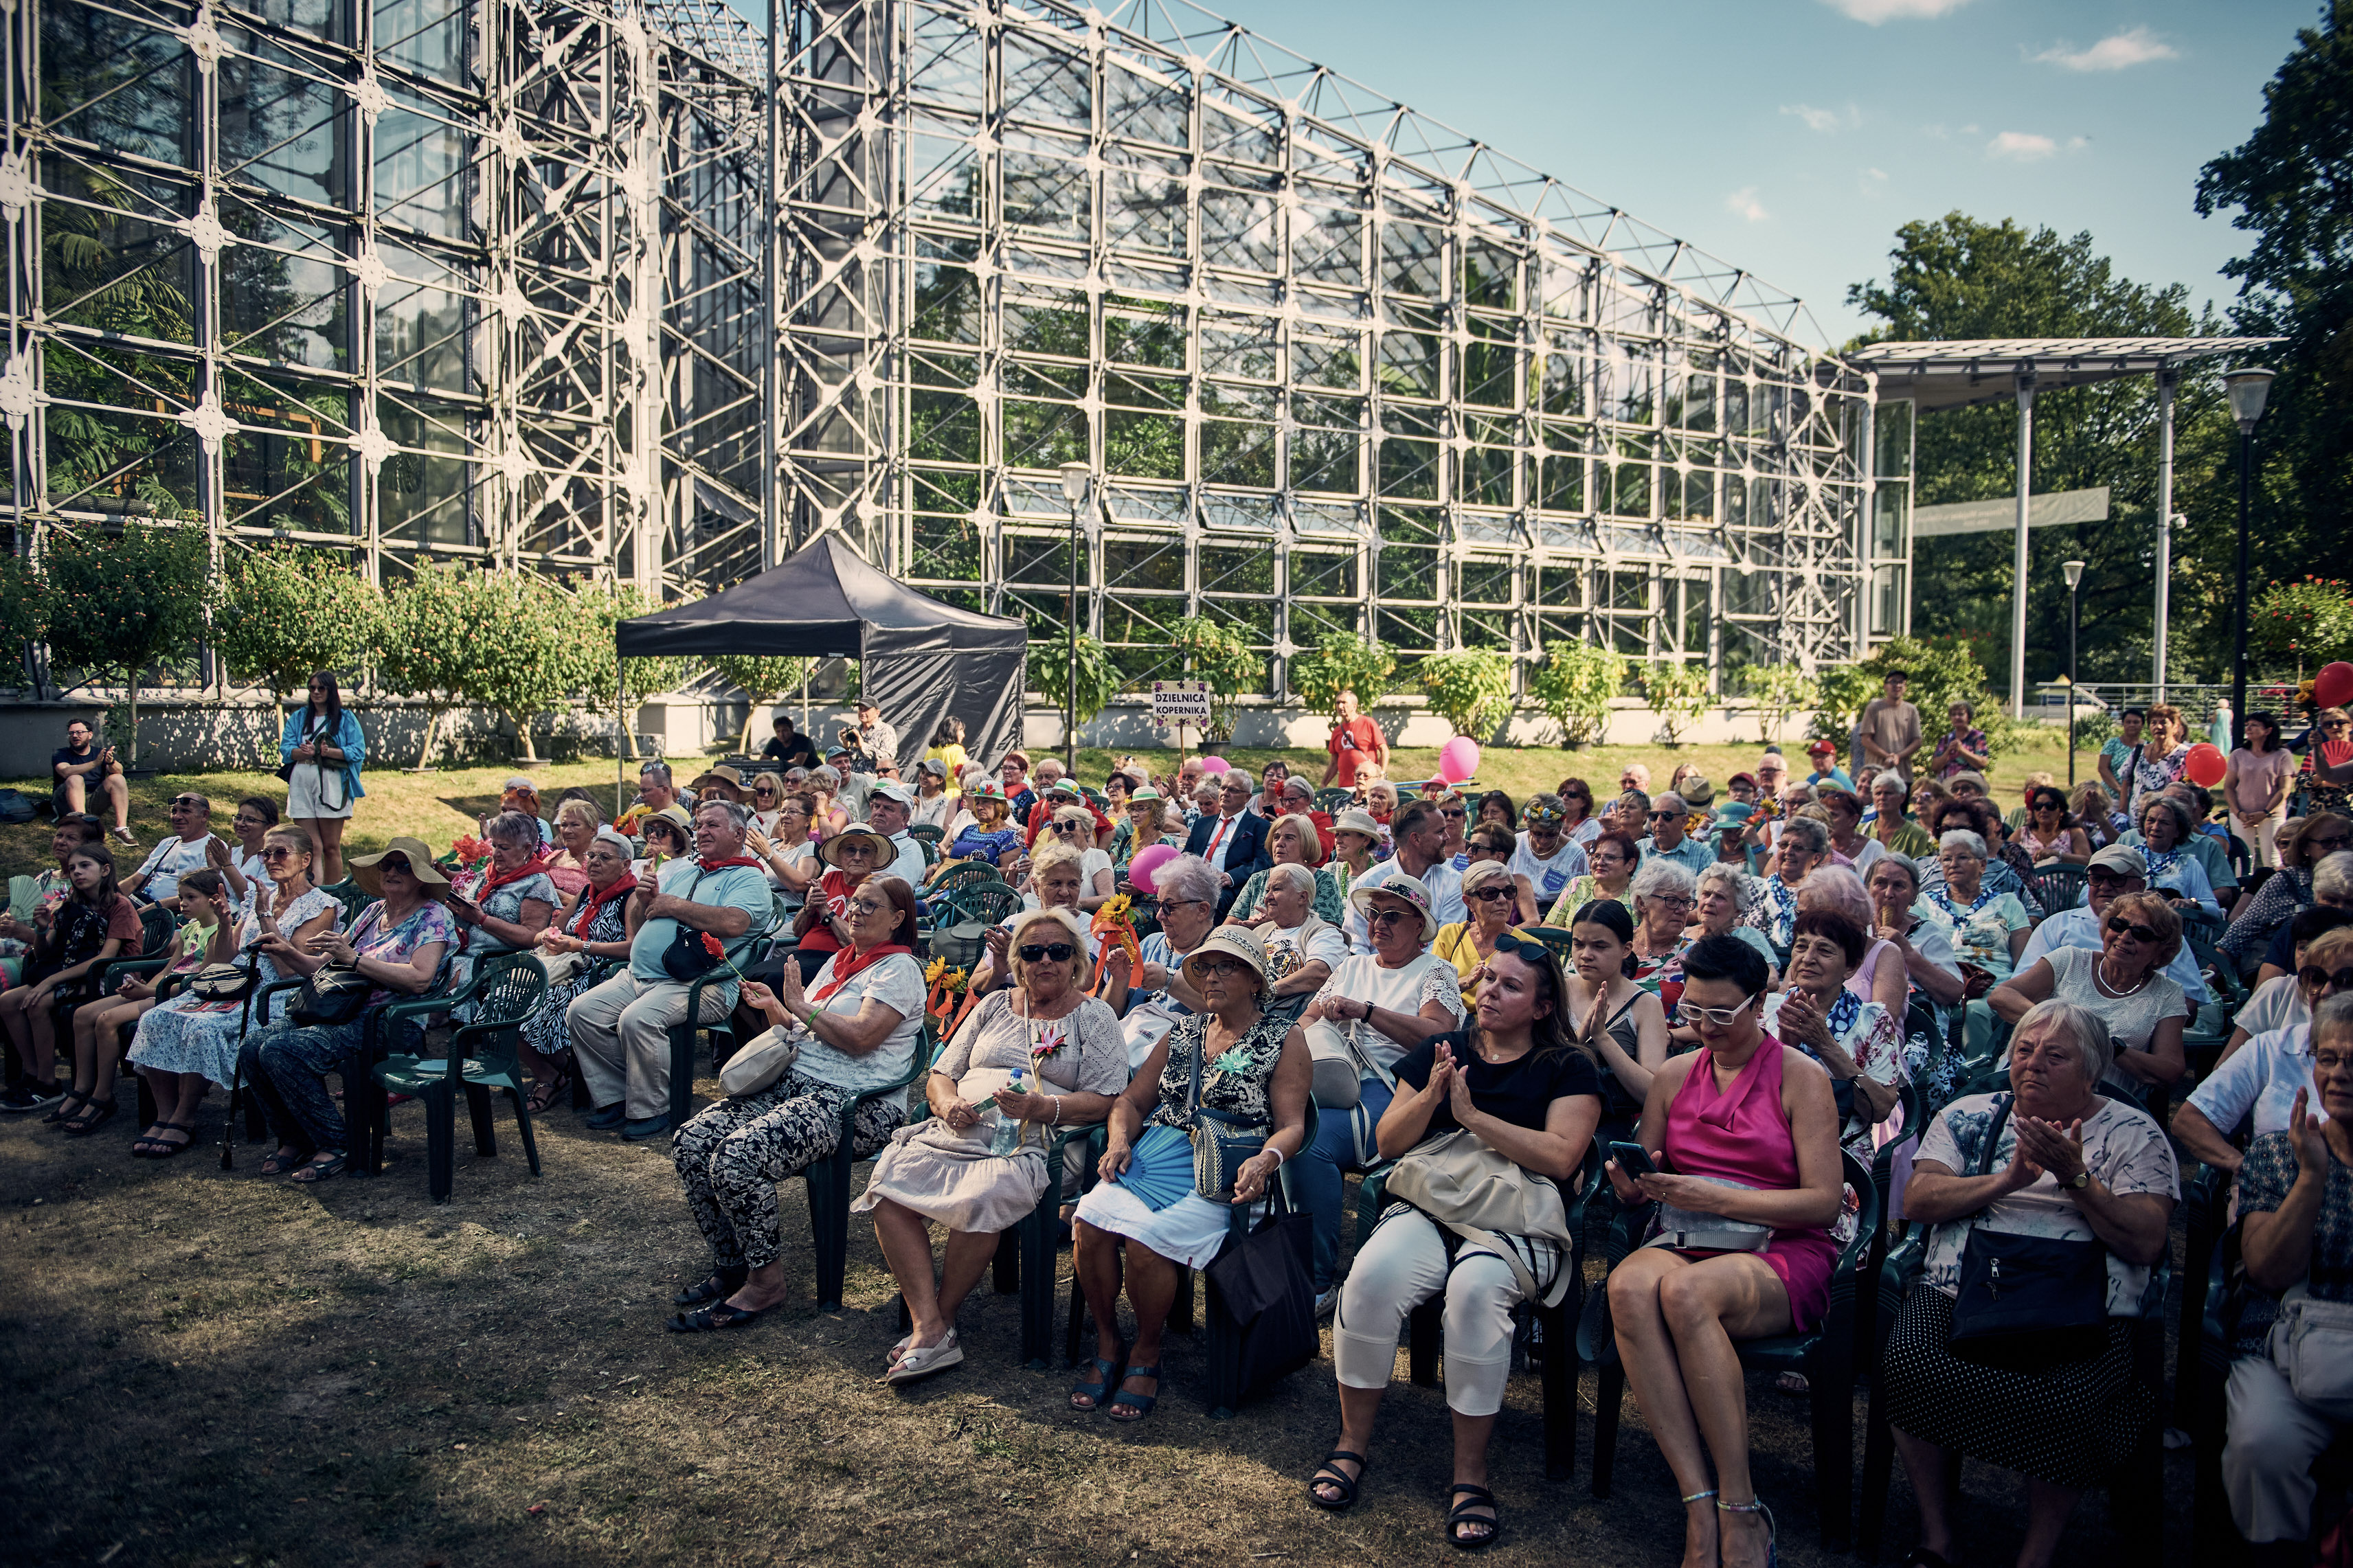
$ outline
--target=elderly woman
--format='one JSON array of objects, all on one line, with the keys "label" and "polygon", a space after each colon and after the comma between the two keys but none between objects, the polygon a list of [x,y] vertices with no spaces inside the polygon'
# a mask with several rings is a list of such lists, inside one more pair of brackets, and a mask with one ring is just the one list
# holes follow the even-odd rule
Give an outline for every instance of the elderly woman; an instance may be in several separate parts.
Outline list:
[{"label": "elderly woman", "polygon": [[[1087,923],[1082,905],[1084,890],[1083,872],[1086,853],[1066,842],[1043,843],[1033,858],[1029,889],[1023,895],[1022,910],[1062,909]],[[984,933],[985,952],[974,970],[970,984],[974,994],[985,994],[1007,984],[1010,974],[1010,938],[1014,921],[1008,919]],[[1103,939],[1095,938],[1091,943],[1090,963],[1101,948]]]},{"label": "elderly woman", "polygon": [[1911,858],[1893,852],[1874,865],[1867,885],[1873,913],[1871,931],[1878,942],[1891,946],[1910,985],[1918,989],[1941,1009],[1961,1002],[1966,989],[1948,931],[1924,919],[1915,910],[1921,900],[1919,875]]},{"label": "elderly woman", "polygon": [[543,869],[559,896],[569,901],[588,883],[585,854],[602,825],[595,805],[575,797],[558,801],[552,822],[556,847],[544,858]]},{"label": "elderly woman", "polygon": [[1867,875],[1870,867],[1887,851],[1884,845],[1860,831],[1862,806],[1858,795],[1842,789],[1824,786],[1817,794],[1830,835],[1829,850],[1833,862],[1842,862],[1860,875]]},{"label": "elderly woman", "polygon": [[1771,871],[1755,883],[1758,896],[1747,914],[1747,921],[1765,934],[1778,952],[1787,952],[1799,910],[1798,889],[1817,865],[1823,863],[1829,849],[1829,831],[1822,823],[1805,817],[1793,817],[1781,825],[1773,847]]},{"label": "elderly woman", "polygon": [[644,816],[639,822],[645,861],[668,861],[692,853],[692,820],[682,806],[671,805]]},{"label": "elderly woman", "polygon": [[1950,938],[1959,961],[1983,968],[1998,981],[2008,977],[2030,934],[2031,921],[2017,895],[1983,887],[1987,853],[1984,838],[1972,830],[1955,829],[1940,836],[1937,857],[1942,880],[1926,888],[1914,912],[1926,922],[1936,925]]},{"label": "elderly woman", "polygon": [[2315,1304],[2353,1301],[2353,996],[2337,995],[2321,1005],[2312,1028],[2311,1086],[2295,1092],[2285,1128],[2260,1133],[2251,1145],[2236,1185],[2247,1293],[2237,1320],[2227,1391],[2227,1438],[2221,1460],[2223,1487],[2241,1534],[2255,1547],[2257,1563],[2304,1563],[2309,1561],[2316,1493],[2312,1465],[2342,1432],[2348,1413],[2342,1405],[2316,1405],[2298,1398],[2289,1376],[2297,1354],[2284,1335],[2276,1346],[2272,1331],[2287,1308],[2284,1298],[2299,1288]]},{"label": "elderly woman", "polygon": [[2185,913],[2198,913],[2218,922],[2224,915],[2202,865],[2187,848],[2197,824],[2187,807],[2168,795],[2146,796],[2135,808],[2150,888],[2170,892],[2174,906]]},{"label": "elderly woman", "polygon": [[[148,1153],[186,1147],[198,1104],[211,1083],[228,1087],[235,1078],[240,1034],[247,1010],[246,1002],[209,1002],[184,989],[142,1016],[127,1060],[145,1077],[155,1100],[158,1114],[133,1149],[144,1146]],[[332,929],[343,912],[335,898],[313,885],[314,844],[306,829],[288,823],[268,830],[260,853],[267,883],[248,899],[244,916],[234,925],[227,950],[213,956],[252,969],[257,990],[290,976],[280,959],[306,950],[311,940]],[[283,1016],[292,996],[283,994],[253,1006],[257,1026]],[[168,1137],[173,1131],[190,1133],[187,1140]]]},{"label": "elderly woman", "polygon": [[841,770],[826,763],[810,771],[807,784],[807,792],[815,797],[815,809],[812,815],[812,828],[828,838],[849,826],[851,820],[850,814],[839,799],[843,787]]},{"label": "elderly woman", "polygon": [[563,900],[549,875],[538,832],[538,820],[517,811],[506,811],[491,819],[485,829],[493,854],[488,867],[462,891],[453,889],[445,902],[451,917],[473,933],[465,944],[465,973],[481,957],[532,948]]},{"label": "elderly woman", "polygon": [[1606,1287],[1616,1342],[1629,1381],[1686,1506],[1684,1562],[1758,1564],[1772,1561],[1774,1523],[1752,1484],[1745,1390],[1734,1342],[1806,1330],[1826,1314],[1837,1249],[1828,1230],[1841,1215],[1842,1186],[1836,1105],[1827,1074],[1808,1057],[1765,1034],[1760,1020],[1767,966],[1750,947],[1726,936],[1698,942],[1684,957],[1683,1016],[1698,1028],[1702,1048],[1665,1061],[1650,1083],[1639,1134],[1655,1173],[1635,1175],[1612,1159],[1604,1167],[1621,1203],[1654,1201],[1771,1228],[1761,1251],[1683,1252],[1657,1237],[1612,1268]]},{"label": "elderly woman", "polygon": [[1870,791],[1874,815],[1870,826],[1870,837],[1886,851],[1915,858],[1932,853],[1935,845],[1926,831],[1907,816],[1913,792],[1902,775],[1891,770],[1878,774],[1873,779]]},{"label": "elderly woman", "polygon": [[813,888],[794,923],[799,937],[797,957],[803,981],[814,983],[816,970],[825,958],[849,944],[849,905],[852,892],[892,861],[896,850],[888,838],[870,828],[859,826],[834,834],[819,846],[818,855],[828,868]]},{"label": "elderly woman", "polygon": [[1365,790],[1366,809],[1377,824],[1385,827],[1391,822],[1400,805],[1400,797],[1396,784],[1381,778],[1367,784]]},{"label": "elderly woman", "polygon": [[1875,935],[1874,904],[1863,880],[1854,871],[1838,865],[1822,865],[1811,871],[1799,890],[1799,913],[1820,909],[1839,913],[1865,936],[1866,951],[1848,976],[1845,988],[1865,1001],[1876,1001],[1900,1026],[1908,1005],[1909,982],[1894,945]]},{"label": "elderly woman", "polygon": [[[805,994],[797,969],[786,966],[776,989],[747,981],[743,993],[776,1029],[797,1028],[803,1036],[792,1065],[769,1088],[710,1104],[677,1131],[671,1153],[691,1209],[714,1257],[712,1275],[672,1298],[683,1309],[665,1325],[674,1332],[712,1331],[749,1324],[786,1297],[776,1186],[839,1149],[844,1112],[859,1094],[907,1078],[923,1023],[925,985],[921,963],[913,955],[916,917],[913,890],[899,878],[864,878],[846,900],[842,921],[848,940],[828,957]],[[859,1105],[852,1131],[853,1154],[862,1159],[881,1148],[905,1118],[905,1096],[881,1093]]]},{"label": "elderly woman", "polygon": [[1644,990],[1659,997],[1668,1020],[1673,1022],[1682,986],[1681,958],[1691,943],[1685,932],[1696,901],[1697,881],[1690,870],[1677,862],[1655,857],[1641,865],[1630,884],[1636,924],[1632,946],[1634,967],[1630,978]]},{"label": "elderly woman", "polygon": [[1465,1011],[1474,1005],[1499,939],[1513,926],[1517,890],[1504,859],[1475,859],[1461,879],[1461,893],[1469,917],[1466,921],[1442,924],[1431,947],[1432,955],[1451,963],[1458,975]]},{"label": "elderly woman", "polygon": [[1957,699],[1948,705],[1948,729],[1938,737],[1926,768],[1935,776],[1948,781],[1960,774],[1980,773],[1989,763],[1990,751],[1984,730],[1974,726],[1972,704]]},{"label": "elderly woman", "polygon": [[[1080,1199],[1073,1218],[1073,1270],[1098,1328],[1092,1378],[1071,1388],[1069,1405],[1084,1414],[1104,1409],[1115,1420],[1131,1424],[1149,1416],[1161,1392],[1161,1342],[1180,1268],[1204,1267],[1224,1247],[1234,1209],[1257,1204],[1283,1163],[1299,1156],[1313,1071],[1301,1031],[1264,1013],[1265,956],[1255,932],[1225,925],[1203,941],[1185,961],[1186,977],[1202,1005],[1176,1023],[1111,1108],[1099,1183]],[[1182,1129],[1196,1122],[1222,1138],[1264,1136],[1259,1151],[1239,1164],[1230,1192],[1207,1196],[1193,1189],[1156,1209],[1121,1183],[1148,1127]],[[1123,1286],[1135,1318],[1134,1342],[1121,1341],[1117,1306]]]},{"label": "elderly woman", "polygon": [[[906,1302],[913,1331],[892,1346],[885,1381],[913,1383],[963,1361],[955,1319],[958,1309],[995,1255],[998,1236],[1034,1211],[1049,1183],[1047,1154],[1056,1129],[1101,1122],[1130,1076],[1118,1020],[1104,1003],[1086,994],[1086,929],[1069,910],[1028,910],[1016,918],[1011,936],[1012,985],[989,994],[964,1022],[927,1078],[924,1091],[931,1119],[894,1132],[852,1211],[872,1213],[879,1245]],[[947,1229],[943,1266],[935,1277],[928,1226],[936,1222]],[[1010,1151],[997,1149],[997,1132],[1008,1121],[1018,1123]]]},{"label": "elderly woman", "polygon": [[1032,879],[1023,890],[1035,892],[1036,864],[1050,843],[1076,850],[1081,856],[1082,890],[1079,904],[1082,911],[1090,913],[1116,894],[1115,879],[1110,853],[1095,846],[1097,825],[1093,813],[1082,804],[1067,804],[1055,806],[1033,853]]},{"label": "elderly woman", "polygon": [[71,1016],[72,1047],[70,1088],[43,1120],[72,1136],[87,1136],[116,1112],[116,1071],[121,1030],[155,1006],[160,984],[169,976],[183,976],[228,952],[237,909],[220,871],[208,867],[182,875],[179,900],[185,921],[174,937],[164,971],[161,974],[122,976],[116,990],[74,1007]]},{"label": "elderly woman", "polygon": [[1461,978],[1454,964],[1428,950],[1440,930],[1427,887],[1420,879],[1400,874],[1370,887],[1360,885],[1351,893],[1351,906],[1365,918],[1369,952],[1355,952],[1339,964],[1301,1017],[1315,1063],[1319,1107],[1335,1113],[1320,1118],[1315,1143],[1301,1153],[1292,1179],[1299,1203],[1314,1217],[1314,1277],[1321,1310],[1329,1310],[1336,1271],[1343,1204],[1343,1171],[1366,1169],[1377,1160],[1372,1134],[1393,1093],[1395,1062],[1430,1035],[1458,1027],[1464,1014]]},{"label": "elderly woman", "polygon": [[1344,903],[1356,880],[1372,868],[1380,851],[1385,829],[1366,811],[1353,807],[1336,815],[1334,829],[1335,854],[1324,869],[1330,875]]},{"label": "elderly woman", "polygon": [[543,1114],[563,1101],[573,1078],[572,1057],[566,1013],[570,1004],[602,979],[599,963],[627,962],[630,946],[626,901],[636,887],[628,839],[608,827],[595,834],[583,857],[587,881],[579,895],[568,901],[560,917],[539,932],[534,945],[548,957],[569,960],[560,978],[552,964],[548,988],[540,1005],[522,1026],[523,1058],[533,1080],[528,1106],[534,1114]]},{"label": "elderly woman", "polygon": [[[350,859],[353,879],[375,897],[344,933],[327,928],[301,945],[273,952],[279,965],[291,976],[307,976],[329,963],[350,968],[372,985],[365,1005],[374,1006],[399,995],[420,996],[432,991],[447,957],[461,943],[460,930],[443,902],[450,884],[434,866],[429,849],[417,839],[399,836],[376,854]],[[343,1113],[325,1089],[325,1076],[364,1070],[353,1058],[365,1048],[365,1012],[345,1023],[321,1025],[278,1021],[244,1037],[236,1068],[259,1100],[279,1146],[259,1166],[263,1175],[290,1173],[297,1182],[315,1184],[343,1170],[349,1141]]]},{"label": "elderly woman", "polygon": [[2055,998],[2099,1016],[2110,1037],[2112,1059],[2102,1087],[2138,1096],[2149,1086],[2169,1086],[2187,1070],[2181,1031],[2191,1011],[2180,984],[2163,973],[2181,943],[2181,921],[2160,894],[2130,891],[2109,902],[2098,952],[2069,946],[2057,947],[1996,989],[1988,999],[1996,1015],[2018,1021],[2040,1003]]},{"label": "elderly woman", "polygon": [[2126,825],[2126,820],[2114,812],[2112,797],[2100,784],[2088,781],[2073,788],[2068,802],[2068,809],[2093,852],[2116,841]]},{"label": "elderly woman", "polygon": [[[1928,1568],[1951,1568],[1956,1560],[1954,1482],[1963,1456],[2025,1475],[2029,1519],[2017,1561],[2024,1568],[2049,1564],[2080,1492],[2101,1482],[2131,1450],[2153,1410],[2133,1370],[2131,1322],[2142,1315],[2151,1264],[2164,1252],[2179,1182],[2174,1156],[2161,1127],[2130,1101],[2098,1095],[2110,1047],[2098,1016],[2065,1002],[2043,1002],[2021,1019],[2013,1045],[2010,1094],[1964,1096],[1936,1117],[1911,1167],[1905,1216],[1930,1225],[1924,1277],[1896,1314],[1880,1373],[1894,1440],[1919,1506],[1921,1542],[1910,1561]],[[2070,1355],[2065,1345],[2031,1371],[1961,1358],[1950,1347],[1966,1255],[1975,1237],[2004,1234],[2093,1244],[2105,1253],[2106,1324],[2097,1345]]]},{"label": "elderly woman", "polygon": [[[1324,868],[1324,855],[1314,819],[1303,814],[1292,813],[1277,817],[1267,830],[1268,852],[1274,865],[1292,864],[1310,870],[1315,883],[1314,912],[1318,918],[1336,925],[1344,920],[1345,911],[1337,880]],[[1228,919],[1237,923],[1252,923],[1261,918],[1261,908],[1268,884],[1269,871],[1263,869],[1249,878],[1233,901]]]},{"label": "elderly woman", "polygon": [[1184,855],[1165,863],[1155,871],[1154,899],[1160,929],[1144,937],[1140,944],[1141,966],[1123,985],[1115,965],[1106,994],[1122,1016],[1131,1069],[1138,1069],[1177,1019],[1198,1007],[1199,998],[1184,977],[1183,962],[1216,927],[1219,877],[1200,857]]},{"label": "elderly woman", "polygon": [[2308,734],[2312,744],[2306,745],[2304,757],[2295,778],[2295,793],[2302,795],[2306,814],[2327,812],[2343,816],[2353,813],[2353,786],[2322,776],[2332,770],[2321,756],[2321,745],[2353,741],[2353,715],[2341,706],[2323,709],[2315,713]]},{"label": "elderly woman", "polygon": [[1898,1089],[1908,1078],[1900,1021],[1884,1007],[1849,990],[1846,983],[1862,962],[1868,939],[1863,929],[1834,909],[1812,909],[1800,911],[1794,924],[1786,989],[1767,995],[1759,1020],[1767,1035],[1806,1053],[1829,1073],[1841,1113],[1841,1142],[1867,1163],[1874,1149],[1874,1131],[1898,1104]]},{"label": "elderly woman", "polygon": [[[1310,1501],[1333,1511],[1352,1506],[1366,1471],[1376,1416],[1393,1372],[1400,1331],[1409,1312],[1434,1297],[1443,1297],[1448,1405],[1453,1416],[1453,1464],[1445,1534],[1456,1548],[1484,1548],[1500,1534],[1500,1513],[1488,1482],[1486,1453],[1504,1393],[1514,1332],[1513,1309],[1525,1300],[1547,1299],[1569,1259],[1560,1244],[1539,1237],[1501,1237],[1507,1257],[1488,1247],[1470,1247],[1409,1204],[1393,1203],[1386,1207],[1343,1291],[1332,1338],[1342,1417],[1339,1436],[1309,1481]],[[1408,1162],[1425,1142],[1458,1132],[1568,1192],[1601,1115],[1599,1086],[1593,1058],[1563,1028],[1565,982],[1556,960],[1540,942],[1507,934],[1481,991],[1474,1028],[1436,1035],[1402,1058],[1396,1068],[1400,1089],[1376,1129],[1381,1156]]]},{"label": "elderly woman", "polygon": [[1570,926],[1572,968],[1565,981],[1562,1006],[1563,1024],[1596,1061],[1603,1101],[1603,1122],[1608,1138],[1630,1138],[1652,1078],[1672,1049],[1668,1023],[1659,999],[1629,978],[1634,930],[1632,916],[1616,900],[1599,899],[1575,912]]},{"label": "elderly woman", "polygon": [[2296,1095],[2315,1091],[2312,1019],[2329,998],[2353,994],[2353,928],[2337,928],[2315,938],[2304,951],[2297,973],[2283,982],[2293,989],[2303,1014],[2284,1026],[2255,1033],[2224,1057],[2190,1094],[2171,1121],[2170,1131],[2197,1159],[2229,1172],[2240,1169],[2243,1158],[2231,1137],[2243,1122],[2258,1136],[2284,1130]]},{"label": "elderly woman", "polygon": [[763,861],[771,888],[781,897],[786,908],[797,911],[807,900],[808,889],[819,880],[825,867],[808,833],[812,798],[803,794],[787,794],[770,815],[770,825],[765,828],[746,823],[745,851]]},{"label": "elderly woman", "polygon": [[916,800],[910,813],[910,826],[931,826],[944,832],[957,805],[957,797],[947,790],[948,763],[941,758],[928,757],[915,764]]},{"label": "elderly woman", "polygon": [[967,787],[964,798],[976,825],[956,837],[948,847],[948,857],[957,859],[981,859],[1004,868],[1020,858],[1025,843],[1021,828],[1010,821],[1008,803],[1000,785],[992,780]]},{"label": "elderly woman", "polygon": [[1266,894],[1259,908],[1260,923],[1254,927],[1267,952],[1268,1011],[1294,1018],[1347,957],[1345,938],[1339,927],[1323,920],[1314,910],[1316,886],[1314,874],[1303,866],[1288,863],[1271,868]]},{"label": "elderly woman", "polygon": [[2039,784],[2028,792],[2025,824],[2018,835],[2018,842],[2037,866],[2055,864],[2081,865],[2088,863],[2092,848],[2084,828],[2075,822],[2063,792],[2054,784]]},{"label": "elderly woman", "polygon": [[2299,989],[2299,975],[2308,963],[2311,946],[2319,937],[2353,922],[2353,911],[2323,906],[2299,913],[2284,934],[2286,948],[2279,972],[2256,984],[2243,1003],[2231,1016],[2232,1031],[2216,1061],[2226,1064],[2253,1036],[2309,1022],[2310,1010]]},{"label": "elderly woman", "polygon": [[[1751,946],[1768,964],[1768,985],[1779,958],[1762,931],[1743,920],[1744,902],[1753,880],[1743,868],[1743,858],[1738,857],[1705,867],[1695,878],[1694,921],[1685,933],[1694,942],[1704,937],[1729,934]],[[1694,1034],[1683,1043],[1695,1045],[1698,1037]]]},{"label": "elderly woman", "polygon": [[206,843],[207,865],[222,874],[232,908],[242,911],[258,886],[268,880],[260,857],[266,833],[280,820],[277,805],[266,797],[250,795],[238,800],[231,828],[237,844],[233,850],[216,837]]},{"label": "elderly woman", "polygon": [[[2282,865],[2253,892],[2234,902],[2229,926],[2215,944],[2221,952],[2243,970],[2257,963],[2295,914],[2320,900],[2317,872],[2325,861],[2353,846],[2353,820],[2331,811],[2317,811],[2306,817],[2292,837],[2284,830],[2277,839]],[[2353,857],[2334,865],[2336,886],[2328,901],[2353,907]]]},{"label": "elderly woman", "polygon": [[2143,740],[2129,760],[2126,778],[2128,808],[2137,817],[2139,801],[2147,796],[2153,796],[2180,778],[2187,764],[2189,743],[2187,721],[2178,707],[2161,702],[2151,706],[2147,713]]},{"label": "elderly woman", "polygon": [[1546,923],[1560,927],[1579,908],[1598,898],[1609,898],[1627,906],[1630,915],[1633,912],[1631,881],[1641,858],[1637,843],[1631,835],[1614,828],[1599,833],[1586,847],[1590,870],[1585,875],[1572,878],[1547,914]]},{"label": "elderly woman", "polygon": [[773,833],[776,824],[776,812],[786,793],[786,784],[781,775],[773,771],[763,771],[754,774],[748,786],[749,823],[765,833]]}]

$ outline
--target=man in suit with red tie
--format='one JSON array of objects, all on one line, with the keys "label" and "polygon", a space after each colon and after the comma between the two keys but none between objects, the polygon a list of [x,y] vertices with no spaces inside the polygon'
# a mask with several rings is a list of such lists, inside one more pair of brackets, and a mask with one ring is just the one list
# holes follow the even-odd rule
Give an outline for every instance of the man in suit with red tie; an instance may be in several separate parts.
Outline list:
[{"label": "man in suit with red tie", "polygon": [[1253,873],[1272,865],[1266,847],[1267,819],[1247,811],[1252,795],[1249,775],[1229,768],[1221,777],[1218,813],[1214,816],[1205,813],[1191,825],[1186,852],[1204,858],[1221,878],[1217,911],[1222,920],[1240,889]]}]

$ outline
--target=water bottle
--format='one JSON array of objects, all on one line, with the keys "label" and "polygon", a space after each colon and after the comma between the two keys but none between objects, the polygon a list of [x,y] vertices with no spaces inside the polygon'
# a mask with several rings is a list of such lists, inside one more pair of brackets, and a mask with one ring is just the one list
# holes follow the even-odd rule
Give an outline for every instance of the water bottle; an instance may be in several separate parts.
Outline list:
[{"label": "water bottle", "polygon": [[[1000,1109],[990,1143],[990,1154],[1005,1158],[1013,1154],[1018,1150],[1022,1122],[1006,1115]],[[1016,1094],[1027,1092],[1024,1079],[1024,1069],[1018,1067],[1013,1069],[1008,1087]]]}]

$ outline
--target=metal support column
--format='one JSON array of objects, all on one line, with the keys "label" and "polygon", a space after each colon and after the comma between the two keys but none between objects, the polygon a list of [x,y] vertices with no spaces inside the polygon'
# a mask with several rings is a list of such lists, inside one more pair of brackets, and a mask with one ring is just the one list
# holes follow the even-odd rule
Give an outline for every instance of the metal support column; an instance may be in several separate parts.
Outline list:
[{"label": "metal support column", "polygon": [[2036,375],[2031,366],[2017,374],[2015,393],[2018,407],[2016,515],[2015,526],[2013,612],[2011,633],[2010,700],[2012,719],[2023,720],[2026,690],[2025,661],[2030,550],[2029,544],[2033,405]]},{"label": "metal support column", "polygon": [[2158,372],[2156,378],[2160,418],[2158,453],[2152,649],[2153,701],[2166,701],[2174,443],[2174,404],[2179,372],[2169,364]]}]

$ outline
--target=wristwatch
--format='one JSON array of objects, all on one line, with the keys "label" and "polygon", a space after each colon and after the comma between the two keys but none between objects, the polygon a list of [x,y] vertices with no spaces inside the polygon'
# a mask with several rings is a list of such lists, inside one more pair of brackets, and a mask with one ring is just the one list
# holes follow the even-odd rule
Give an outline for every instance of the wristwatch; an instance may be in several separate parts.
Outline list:
[{"label": "wristwatch", "polygon": [[2080,1191],[2087,1189],[2091,1180],[2091,1175],[2087,1167],[2078,1172],[2076,1176],[2061,1184],[2064,1188]]}]

